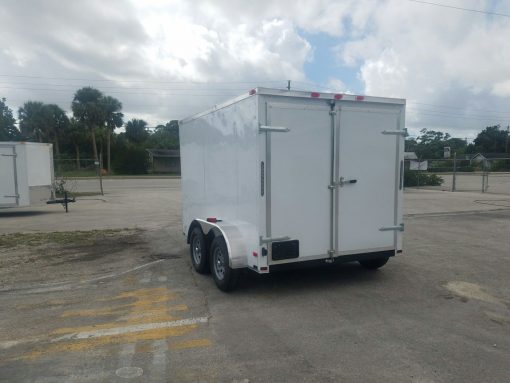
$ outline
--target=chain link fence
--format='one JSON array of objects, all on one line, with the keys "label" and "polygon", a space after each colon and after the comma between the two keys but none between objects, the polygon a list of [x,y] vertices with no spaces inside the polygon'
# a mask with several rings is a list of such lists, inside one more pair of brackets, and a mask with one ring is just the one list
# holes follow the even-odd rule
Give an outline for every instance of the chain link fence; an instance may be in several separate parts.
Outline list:
[{"label": "chain link fence", "polygon": [[54,185],[57,196],[63,196],[64,192],[67,192],[70,198],[75,197],[82,196],[103,194],[102,180],[102,176],[100,162],[89,158],[82,158],[78,160],[74,159],[55,159],[54,163],[55,185]]},{"label": "chain link fence", "polygon": [[500,194],[510,194],[510,158],[492,158],[476,157],[472,159],[431,159],[409,160],[405,160],[405,183],[406,187],[412,187],[437,190],[452,191],[465,191]]}]

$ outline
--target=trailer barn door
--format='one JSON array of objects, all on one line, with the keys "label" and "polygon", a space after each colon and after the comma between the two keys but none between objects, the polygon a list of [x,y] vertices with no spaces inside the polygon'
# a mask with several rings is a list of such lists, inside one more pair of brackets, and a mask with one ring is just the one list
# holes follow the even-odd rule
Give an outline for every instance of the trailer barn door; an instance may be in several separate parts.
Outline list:
[{"label": "trailer barn door", "polygon": [[397,219],[397,196],[399,185],[399,140],[404,140],[398,130],[400,116],[398,110],[365,105],[358,107],[342,107],[337,110],[338,131],[335,175],[336,179],[336,248],[338,254],[353,253],[367,251],[395,249],[396,242],[395,228],[398,224]]},{"label": "trailer barn door", "polygon": [[16,188],[15,161],[15,152],[13,146],[0,146],[0,206],[16,206],[18,199]]},{"label": "trailer barn door", "polygon": [[[274,239],[285,237],[299,241],[299,258],[302,259],[327,253],[330,241],[330,223],[331,201],[328,187],[331,175],[331,158],[332,152],[331,121],[327,105],[322,106],[290,101],[288,104],[278,103],[267,104],[267,120],[266,143],[268,180],[266,202],[266,230],[269,237]],[[272,261],[278,260],[274,255]]]}]

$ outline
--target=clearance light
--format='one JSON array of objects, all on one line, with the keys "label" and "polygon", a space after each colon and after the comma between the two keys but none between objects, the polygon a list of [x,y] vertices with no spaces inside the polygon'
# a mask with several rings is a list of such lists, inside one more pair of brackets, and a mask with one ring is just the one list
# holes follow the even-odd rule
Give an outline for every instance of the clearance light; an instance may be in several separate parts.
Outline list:
[{"label": "clearance light", "polygon": [[210,217],[206,218],[206,221],[211,223],[215,223],[217,222],[217,218],[215,217]]},{"label": "clearance light", "polygon": [[341,100],[343,98],[343,94],[335,94],[334,97],[335,100]]},{"label": "clearance light", "polygon": [[267,271],[268,269],[268,267],[260,267],[260,270],[263,271]]},{"label": "clearance light", "polygon": [[255,257],[258,257],[258,253],[254,251],[253,251],[252,255]]},{"label": "clearance light", "polygon": [[363,96],[356,96],[356,101],[364,101],[365,97]]},{"label": "clearance light", "polygon": [[320,93],[316,92],[311,92],[310,96],[313,98],[316,98],[320,97]]},{"label": "clearance light", "polygon": [[256,89],[252,89],[249,91],[249,95],[253,95],[256,94]]}]

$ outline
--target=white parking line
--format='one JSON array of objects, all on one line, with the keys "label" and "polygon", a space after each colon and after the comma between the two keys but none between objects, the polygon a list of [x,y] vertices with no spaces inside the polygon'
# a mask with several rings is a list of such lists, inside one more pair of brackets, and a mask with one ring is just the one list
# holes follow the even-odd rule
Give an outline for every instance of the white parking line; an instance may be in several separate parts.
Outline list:
[{"label": "white parking line", "polygon": [[185,326],[200,323],[205,323],[208,321],[208,317],[198,317],[196,318],[189,318],[173,321],[151,323],[135,325],[105,329],[67,334],[58,338],[53,339],[52,342],[56,342],[66,340],[71,340],[95,338],[106,336],[112,336],[149,330]]}]

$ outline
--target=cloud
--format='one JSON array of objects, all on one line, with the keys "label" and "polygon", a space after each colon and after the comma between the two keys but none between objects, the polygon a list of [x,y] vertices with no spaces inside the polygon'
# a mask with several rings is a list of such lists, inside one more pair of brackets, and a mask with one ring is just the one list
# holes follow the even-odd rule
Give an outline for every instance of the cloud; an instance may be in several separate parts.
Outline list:
[{"label": "cloud", "polygon": [[[510,46],[507,42],[510,31],[510,19],[397,0],[280,0],[262,0],[254,2],[223,0],[208,1],[160,0],[92,0],[81,2],[6,0],[0,6],[0,64],[1,72],[11,76],[0,76],[0,93],[14,109],[30,98],[57,103],[68,110],[74,91],[81,86],[92,85],[122,101],[128,118],[144,116],[153,125],[197,112],[225,99],[246,91],[256,85],[285,87],[287,79],[308,81],[305,65],[313,71],[317,62],[313,61],[314,48],[301,32],[328,34],[339,41],[334,51],[339,73],[356,73],[363,86],[363,92],[370,95],[408,98],[407,125],[416,131],[423,127],[446,130],[453,134],[470,134],[488,124],[508,121],[510,114],[507,110],[510,93]],[[510,13],[510,3],[501,1],[473,0],[469,7]],[[354,83],[331,72],[327,88],[349,92],[345,85]],[[451,0],[451,5],[465,6],[460,0]],[[29,74],[37,77],[12,77]]]},{"label": "cloud", "polygon": [[[480,14],[393,0],[382,3],[370,17],[370,27],[358,38],[350,39],[335,48],[340,64],[359,67],[359,76],[365,87],[365,92],[371,95],[402,97],[408,98],[408,123],[417,130],[422,127],[450,130],[453,134],[457,132],[475,130],[491,123],[507,122],[497,115],[480,118],[481,114],[488,115],[484,110],[494,110],[502,101],[501,97],[510,97],[510,86],[507,80],[510,76],[510,46],[507,41],[510,34],[510,19],[485,16]],[[476,9],[488,9],[490,1],[477,1]],[[500,114],[505,113],[505,109],[501,109]],[[459,6],[466,5],[458,1]]]},{"label": "cloud", "polygon": [[[241,3],[231,7],[221,3],[173,1],[135,1],[119,0],[107,3],[97,0],[82,3],[51,1],[35,3],[24,1],[5,1],[0,8],[0,23],[5,31],[0,37],[0,66],[4,74],[35,74],[37,78],[0,77],[0,90],[16,107],[28,99],[42,99],[47,102],[55,102],[68,110],[74,91],[81,86],[91,85],[121,100],[128,117],[145,115],[153,125],[174,118],[181,118],[245,91],[256,85],[285,85],[285,79],[305,79],[303,65],[312,56],[312,47],[299,34],[292,19],[278,17],[283,12],[267,13],[262,17],[247,14]],[[66,81],[65,78],[92,79],[89,81]]]}]

